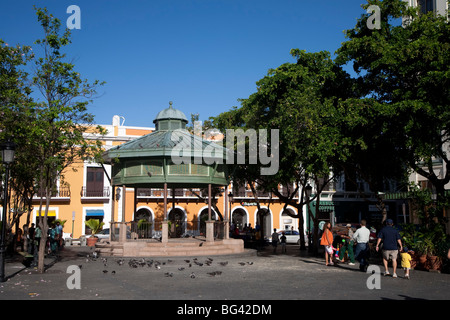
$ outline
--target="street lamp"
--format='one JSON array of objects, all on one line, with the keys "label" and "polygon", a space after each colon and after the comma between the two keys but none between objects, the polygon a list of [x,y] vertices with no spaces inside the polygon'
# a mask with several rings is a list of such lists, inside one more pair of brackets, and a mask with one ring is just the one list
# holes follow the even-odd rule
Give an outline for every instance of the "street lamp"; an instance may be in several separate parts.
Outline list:
[{"label": "street lamp", "polygon": [[308,251],[311,252],[312,250],[311,234],[310,221],[310,209],[309,205],[310,201],[310,197],[312,193],[312,187],[308,184],[305,188],[305,194],[307,206],[307,217],[308,235]]},{"label": "street lamp", "polygon": [[6,242],[6,227],[7,229],[6,217],[8,201],[8,191],[9,169],[10,165],[14,160],[14,156],[16,145],[12,141],[8,140],[8,141],[0,145],[2,160],[2,162],[5,167],[5,178],[4,187],[2,219],[1,239],[0,246],[0,282],[5,282],[5,264]]}]

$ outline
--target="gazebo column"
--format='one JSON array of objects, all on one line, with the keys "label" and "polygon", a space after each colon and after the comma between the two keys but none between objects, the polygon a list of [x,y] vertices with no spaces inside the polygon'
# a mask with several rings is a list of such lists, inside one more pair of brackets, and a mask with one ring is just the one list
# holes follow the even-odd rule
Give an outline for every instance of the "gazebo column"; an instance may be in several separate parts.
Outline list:
[{"label": "gazebo column", "polygon": [[206,241],[209,242],[214,242],[214,222],[215,221],[211,220],[211,184],[208,184],[208,221],[206,221]]},{"label": "gazebo column", "polygon": [[[113,184],[112,188],[111,207],[111,213],[110,232],[110,241],[116,241],[116,234],[115,236],[116,225],[114,220],[115,210],[115,206],[116,198],[115,200],[116,194],[115,195],[116,188]],[[111,231],[112,229],[112,233]]]},{"label": "gazebo column", "polygon": [[168,241],[169,230],[168,225],[167,205],[167,183],[164,183],[164,220],[162,223],[162,243],[167,243]]},{"label": "gazebo column", "polygon": [[126,242],[126,221],[125,217],[126,213],[126,187],[124,184],[122,187],[122,218],[120,222],[119,233],[119,242],[124,243],[122,242]]},{"label": "gazebo column", "polygon": [[224,200],[225,204],[224,215],[223,231],[224,233],[223,238],[225,239],[229,239],[229,223],[228,204],[229,206],[228,200],[229,202],[228,195],[228,186],[229,185],[225,186],[224,194],[225,198]]}]

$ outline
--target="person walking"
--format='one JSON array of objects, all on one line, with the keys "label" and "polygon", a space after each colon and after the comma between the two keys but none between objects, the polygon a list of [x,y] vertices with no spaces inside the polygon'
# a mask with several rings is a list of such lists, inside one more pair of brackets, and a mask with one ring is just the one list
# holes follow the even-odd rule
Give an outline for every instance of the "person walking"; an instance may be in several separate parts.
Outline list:
[{"label": "person walking", "polygon": [[285,232],[283,231],[281,236],[280,239],[281,246],[282,250],[281,249],[282,253],[286,253],[287,252],[286,245],[286,239]]},{"label": "person walking", "polygon": [[393,272],[392,277],[395,278],[397,277],[396,271],[397,267],[397,259],[399,250],[402,251],[402,246],[401,237],[397,229],[393,228],[393,221],[390,219],[386,219],[386,227],[382,228],[377,237],[376,251],[379,251],[381,241],[383,241],[383,246],[382,250],[383,262],[385,269],[384,275],[386,276],[390,275],[388,267],[388,263],[390,259],[392,260]]},{"label": "person walking", "polygon": [[36,232],[35,224],[33,223],[31,223],[31,227],[28,230],[28,236],[30,240],[29,248],[29,252],[30,254],[34,254],[35,246],[35,230]]},{"label": "person walking", "polygon": [[411,252],[410,252],[407,247],[403,247],[403,252],[400,253],[401,259],[401,266],[405,271],[405,278],[409,280],[410,278],[411,261],[412,259],[411,254],[413,254],[412,250]]},{"label": "person walking", "polygon": [[273,230],[272,237],[272,241],[273,251],[274,255],[276,253],[277,245],[279,241],[279,237],[278,232],[277,234],[275,227]]},{"label": "person walking", "polygon": [[366,226],[366,220],[361,220],[361,226],[353,235],[353,240],[356,244],[355,254],[356,260],[360,263],[359,267],[361,271],[366,272],[368,267],[369,240],[370,236],[370,230]]},{"label": "person walking", "polygon": [[324,246],[325,252],[325,262],[326,266],[330,265],[334,265],[333,260],[333,245],[332,247],[333,241],[333,235],[331,231],[331,224],[330,222],[326,222],[323,227],[323,233],[322,235],[320,244]]},{"label": "person walking", "polygon": [[342,261],[344,257],[346,251],[348,252],[348,256],[350,260],[349,265],[355,265],[355,259],[353,247],[354,245],[353,237],[354,233],[351,227],[351,223],[346,225],[347,230],[347,234],[340,235],[345,241],[341,248],[339,252],[339,256],[338,261]]}]

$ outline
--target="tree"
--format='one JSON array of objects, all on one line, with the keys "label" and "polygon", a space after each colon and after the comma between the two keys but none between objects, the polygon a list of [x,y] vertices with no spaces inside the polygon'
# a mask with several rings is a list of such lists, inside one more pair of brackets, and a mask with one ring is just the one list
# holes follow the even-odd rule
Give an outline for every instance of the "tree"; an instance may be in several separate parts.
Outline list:
[{"label": "tree", "polygon": [[[27,220],[29,221],[32,208],[31,200],[35,192],[35,186],[33,178],[37,168],[31,165],[36,163],[30,151],[34,150],[27,147],[30,124],[33,114],[32,101],[30,97],[31,90],[27,84],[27,74],[24,69],[27,63],[33,56],[32,52],[30,47],[17,45],[12,47],[2,40],[0,41],[0,141],[5,141],[9,138],[16,143],[17,147],[15,160],[11,168],[10,189],[14,192],[8,192],[11,196],[10,207],[12,210],[8,212],[6,224],[8,230],[7,234],[11,234],[11,230],[13,225],[17,224],[22,214],[27,213]],[[26,232],[24,238],[26,242]]]},{"label": "tree", "polygon": [[[299,219],[299,227],[302,231],[304,224],[302,211],[306,201],[303,191],[309,181],[315,181],[316,192],[315,197],[318,207],[322,190],[333,177],[333,170],[337,168],[336,163],[345,160],[350,146],[355,141],[343,138],[338,126],[342,116],[338,111],[340,100],[355,96],[349,75],[334,63],[328,52],[309,53],[296,49],[291,51],[291,55],[296,59],[296,63],[286,63],[275,69],[269,70],[268,75],[257,82],[257,91],[248,98],[241,100],[242,107],[233,109],[214,118],[212,123],[226,135],[226,129],[279,129],[279,146],[267,145],[269,152],[279,147],[279,169],[276,174],[264,176],[260,174],[261,163],[250,165],[248,157],[251,152],[247,145],[247,160],[245,164],[238,165],[234,172],[233,183],[240,185],[248,183],[252,189],[259,209],[259,204],[256,188],[274,193],[285,204],[285,208],[290,205],[298,209],[299,214],[291,216]],[[317,248],[318,242],[317,232],[319,222],[317,216],[313,218],[315,234],[313,247]],[[278,189],[279,184],[292,187],[287,194],[280,193]],[[301,232],[301,248],[305,246],[305,235]],[[302,192],[299,201],[293,198],[301,188]]]},{"label": "tree", "polygon": [[[444,147],[450,140],[450,75],[449,71],[450,57],[450,27],[446,17],[436,16],[432,13],[424,15],[420,13],[420,8],[409,8],[405,1],[397,0],[371,1],[364,6],[375,5],[380,6],[381,18],[380,30],[367,28],[368,15],[362,15],[354,29],[346,31],[347,40],[338,51],[337,61],[340,65],[352,63],[357,76],[356,80],[360,85],[362,98],[372,98],[376,103],[372,104],[378,115],[372,120],[380,125],[380,132],[391,141],[390,147],[396,154],[398,161],[405,164],[430,181],[436,189],[438,203],[445,203],[445,185],[450,182],[449,157]],[[441,176],[432,169],[434,159],[441,159],[445,174]],[[399,22],[402,18],[406,19],[403,23]],[[442,219],[442,210],[439,218]]]},{"label": "tree", "polygon": [[[101,161],[102,146],[100,141],[88,141],[84,135],[86,132],[104,134],[104,129],[99,126],[93,128],[93,115],[87,112],[87,106],[91,99],[96,93],[96,88],[103,83],[95,81],[91,84],[81,78],[79,73],[75,71],[74,64],[63,61],[67,57],[61,50],[70,43],[70,30],[68,29],[61,33],[60,28],[61,24],[59,19],[48,13],[47,9],[36,8],[37,17],[44,31],[44,38],[36,41],[43,48],[43,56],[34,60],[36,73],[33,78],[33,84],[42,95],[42,100],[37,103],[37,116],[34,123],[33,132],[35,136],[39,138],[39,144],[35,151],[35,156],[40,164],[39,176],[38,180],[41,191],[45,193],[45,211],[42,216],[43,197],[41,197],[39,212],[39,225],[42,231],[42,237],[41,241],[45,244],[48,230],[47,217],[52,191],[56,185],[57,179],[63,180],[64,170],[76,161],[92,160]],[[44,272],[44,254],[45,246],[41,244],[39,253],[38,270]]]}]

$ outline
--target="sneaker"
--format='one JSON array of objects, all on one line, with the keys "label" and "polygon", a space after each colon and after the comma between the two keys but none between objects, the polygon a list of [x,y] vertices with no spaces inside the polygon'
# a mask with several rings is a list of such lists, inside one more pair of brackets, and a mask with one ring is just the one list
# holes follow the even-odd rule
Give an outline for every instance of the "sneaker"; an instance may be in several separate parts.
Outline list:
[{"label": "sneaker", "polygon": [[405,275],[405,279],[410,280],[410,279],[409,275]]},{"label": "sneaker", "polygon": [[356,264],[351,262],[347,264],[350,265],[352,266]]},{"label": "sneaker", "polygon": [[385,276],[389,276],[390,275],[389,271],[386,271],[382,274]]},{"label": "sneaker", "polygon": [[397,274],[395,272],[392,276],[393,278],[397,278]]}]

